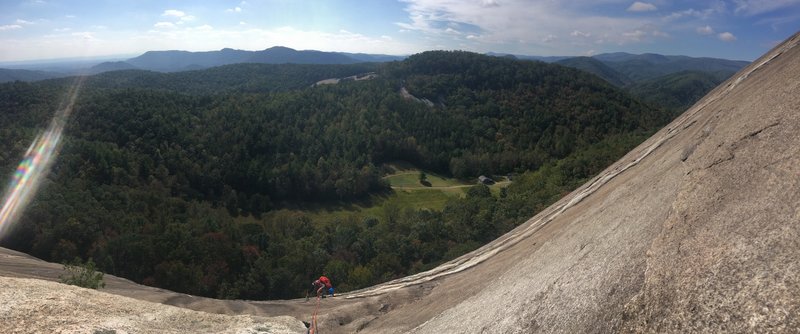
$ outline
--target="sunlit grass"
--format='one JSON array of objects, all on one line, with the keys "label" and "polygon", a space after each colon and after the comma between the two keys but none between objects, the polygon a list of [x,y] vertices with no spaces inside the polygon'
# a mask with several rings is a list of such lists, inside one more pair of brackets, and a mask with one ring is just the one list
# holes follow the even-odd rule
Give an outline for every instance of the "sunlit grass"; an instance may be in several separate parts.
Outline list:
[{"label": "sunlit grass", "polygon": [[[316,221],[322,222],[340,220],[352,218],[360,220],[371,217],[381,219],[385,219],[388,212],[395,210],[419,209],[442,210],[449,200],[464,197],[469,189],[474,183],[447,177],[426,171],[426,179],[430,185],[423,185],[419,180],[419,174],[423,171],[408,165],[400,165],[394,164],[389,167],[395,172],[383,178],[393,187],[391,191],[379,194],[374,194],[365,199],[348,202],[335,202],[300,204],[280,208],[265,214],[268,219],[273,215],[292,213],[301,213]],[[502,181],[489,187],[495,196],[499,195],[500,189],[508,185],[510,181]]]},{"label": "sunlit grass", "polygon": [[[385,180],[389,182],[392,187],[429,187],[422,184],[419,179],[420,170],[415,170],[413,171],[405,171],[383,177]],[[446,178],[435,174],[427,173],[426,171],[426,180],[430,183],[430,187],[434,188],[437,187],[448,187],[455,186],[472,185],[472,184],[451,178]]]}]

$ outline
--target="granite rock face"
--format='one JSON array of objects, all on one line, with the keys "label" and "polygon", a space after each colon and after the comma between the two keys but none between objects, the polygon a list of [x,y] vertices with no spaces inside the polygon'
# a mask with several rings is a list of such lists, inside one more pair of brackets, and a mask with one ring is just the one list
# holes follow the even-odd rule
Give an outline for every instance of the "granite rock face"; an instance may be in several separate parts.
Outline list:
[{"label": "granite rock face", "polygon": [[[650,332],[800,332],[800,161],[800,35],[795,35],[712,91],[692,108],[593,180],[504,237],[459,260],[464,262],[490,254],[481,262],[440,279],[430,294],[411,304],[420,307],[439,307],[418,325],[406,326],[392,318],[411,320],[411,306],[402,308],[375,320],[376,328],[399,332],[407,330],[420,333],[451,332],[561,332],[565,333]],[[474,276],[475,288],[459,291],[458,284],[474,285],[454,276]],[[449,304],[442,308],[435,300]]]},{"label": "granite rock face", "polygon": [[194,311],[162,304],[152,303],[102,292],[37,279],[0,277],[0,332],[5,333],[190,333],[298,333],[306,333],[306,328],[301,322],[287,316],[270,318],[246,315],[230,316]]},{"label": "granite rock face", "polygon": [[690,133],[688,147],[695,147],[683,164],[685,175],[678,180],[682,186],[670,205],[670,213],[649,249],[644,285],[626,309],[626,331],[689,332],[777,332],[800,331],[800,180],[800,52],[797,36],[756,62],[756,66],[738,75],[707,98],[715,100],[697,112],[697,122]]}]

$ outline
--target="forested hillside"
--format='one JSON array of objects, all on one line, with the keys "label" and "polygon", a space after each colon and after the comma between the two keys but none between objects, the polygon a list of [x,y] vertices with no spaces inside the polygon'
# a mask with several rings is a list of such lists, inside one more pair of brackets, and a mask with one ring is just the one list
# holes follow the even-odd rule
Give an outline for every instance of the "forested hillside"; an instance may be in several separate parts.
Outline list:
[{"label": "forested hillside", "polygon": [[634,81],[623,74],[613,69],[601,61],[591,57],[576,57],[572,58],[569,58],[557,61],[557,64],[582,70],[595,75],[618,87],[623,87],[633,82]]},{"label": "forested hillside", "polygon": [[707,93],[734,74],[736,72],[730,71],[718,71],[714,72],[692,71],[683,71],[636,83],[629,86],[628,90],[643,101],[672,110],[677,114],[687,109]]},{"label": "forested hillside", "polygon": [[637,55],[625,53],[611,53],[587,57],[577,57],[560,60],[556,62],[561,65],[578,69],[591,73],[624,90],[654,107],[662,108],[674,115],[679,114],[691,106],[712,89],[748,64],[748,62],[713,58],[695,58],[683,56],[667,56],[656,54],[645,54]]},{"label": "forested hillside", "polygon": [[[89,78],[67,128],[63,150],[52,171],[16,229],[2,244],[54,261],[92,257],[104,271],[156,286],[211,297],[260,299],[297,297],[315,275],[327,273],[342,290],[354,289],[429,268],[472,249],[504,233],[594,175],[668,121],[669,113],[647,106],[593,75],[556,65],[491,57],[465,52],[426,52],[398,62],[375,65],[284,65],[244,64],[170,74],[136,71],[111,72]],[[407,161],[418,167],[459,178],[520,173],[511,186],[494,196],[485,185],[471,188],[465,198],[450,201],[442,211],[388,208],[381,217],[352,217],[329,221],[312,221],[306,214],[263,214],[292,203],[345,202],[392,191],[382,179],[384,163],[398,160]],[[0,166],[9,176],[31,139],[52,114],[70,80],[60,79],[31,84],[18,82],[0,85]],[[378,78],[311,87],[318,80],[376,71]],[[432,107],[400,95],[401,88],[435,103]]]},{"label": "forested hillside", "polygon": [[0,83],[10,82],[17,81],[35,81],[53,78],[67,76],[61,73],[40,71],[36,70],[14,69],[10,69],[0,68]]}]

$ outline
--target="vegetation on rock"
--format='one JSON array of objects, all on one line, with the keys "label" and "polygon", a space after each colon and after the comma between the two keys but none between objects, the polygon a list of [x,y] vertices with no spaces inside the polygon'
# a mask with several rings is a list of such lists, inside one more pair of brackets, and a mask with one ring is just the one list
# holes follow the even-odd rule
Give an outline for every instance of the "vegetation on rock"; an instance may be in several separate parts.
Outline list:
[{"label": "vegetation on rock", "polygon": [[98,271],[95,264],[90,257],[84,264],[80,258],[75,258],[73,261],[64,263],[64,273],[59,276],[61,283],[92,289],[96,289],[105,287],[105,283],[103,280],[104,273]]}]

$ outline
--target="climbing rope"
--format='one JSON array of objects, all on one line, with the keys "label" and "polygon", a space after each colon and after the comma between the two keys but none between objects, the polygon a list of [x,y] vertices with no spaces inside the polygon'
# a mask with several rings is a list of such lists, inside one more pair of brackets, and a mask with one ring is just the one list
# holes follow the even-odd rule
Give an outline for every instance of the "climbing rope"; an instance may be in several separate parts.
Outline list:
[{"label": "climbing rope", "polygon": [[309,329],[309,334],[318,334],[317,329],[317,316],[321,298],[321,294],[317,294],[317,302],[313,313],[311,325]]}]

